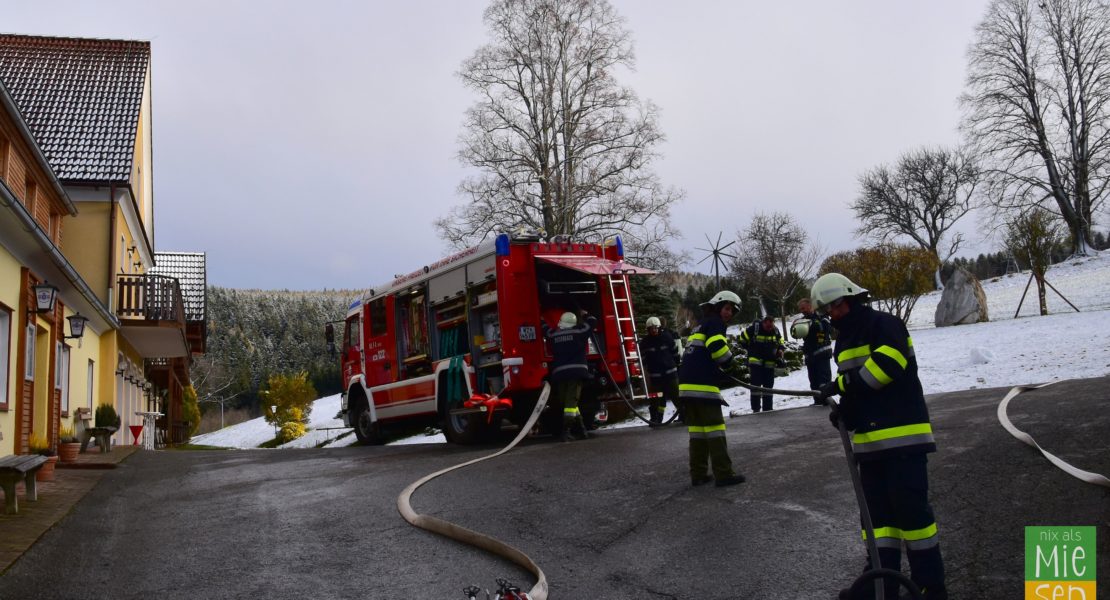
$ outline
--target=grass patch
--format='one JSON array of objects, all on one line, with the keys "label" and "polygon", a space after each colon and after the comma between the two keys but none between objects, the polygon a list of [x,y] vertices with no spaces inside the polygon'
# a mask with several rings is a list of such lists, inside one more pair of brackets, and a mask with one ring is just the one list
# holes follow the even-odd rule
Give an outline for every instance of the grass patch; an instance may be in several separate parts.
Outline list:
[{"label": "grass patch", "polygon": [[178,444],[176,445],[168,446],[164,449],[169,450],[192,451],[224,450],[230,450],[230,448],[217,446],[198,444]]}]

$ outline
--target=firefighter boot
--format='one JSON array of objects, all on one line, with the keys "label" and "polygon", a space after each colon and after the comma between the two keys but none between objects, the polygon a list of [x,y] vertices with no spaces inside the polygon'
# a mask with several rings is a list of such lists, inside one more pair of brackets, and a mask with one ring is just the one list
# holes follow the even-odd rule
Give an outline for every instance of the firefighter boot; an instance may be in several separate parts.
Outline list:
[{"label": "firefighter boot", "polygon": [[558,438],[560,442],[568,442],[580,439],[574,435],[574,429],[576,421],[572,419],[564,419],[561,426]]},{"label": "firefighter boot", "polygon": [[656,405],[652,404],[649,407],[649,424],[653,426],[661,425],[663,418],[663,413]]},{"label": "firefighter boot", "polygon": [[578,415],[576,419],[574,420],[570,430],[576,439],[580,439],[582,440],[589,439],[590,435],[587,430],[582,416]]}]

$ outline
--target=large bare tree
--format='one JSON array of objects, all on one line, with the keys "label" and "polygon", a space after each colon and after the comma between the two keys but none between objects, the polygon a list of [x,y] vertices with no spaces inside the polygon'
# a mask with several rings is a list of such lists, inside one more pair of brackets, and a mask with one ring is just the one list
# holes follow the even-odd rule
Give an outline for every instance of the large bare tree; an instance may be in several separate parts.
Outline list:
[{"label": "large bare tree", "polygon": [[682,192],[663,187],[650,167],[663,136],[657,125],[657,109],[615,80],[619,69],[634,67],[633,44],[622,19],[606,0],[494,0],[484,15],[492,39],[463,64],[460,75],[467,86],[479,94],[482,99],[467,111],[459,159],[480,171],[459,186],[467,201],[436,222],[441,237],[458,246],[470,245],[494,233],[524,226],[545,232],[547,236],[570,235],[582,239],[601,239],[620,233],[630,255],[647,260],[649,266],[674,267],[674,257],[665,244],[678,233],[669,226],[669,208]]},{"label": "large bare tree", "polygon": [[732,271],[742,283],[745,290],[759,295],[760,299],[773,302],[783,323],[784,330],[788,303],[796,295],[804,290],[804,284],[817,265],[822,249],[816,241],[811,241],[808,234],[790,214],[780,212],[756,213],[748,228],[738,234],[740,250],[737,258],[732,263]]},{"label": "large bare tree", "polygon": [[969,52],[969,75],[962,101],[966,111],[963,128],[981,156],[988,159],[989,200],[1006,212],[1041,206],[1059,215],[1068,226],[1075,254],[1092,254],[1091,225],[1103,202],[1110,179],[1110,105],[1110,10],[1105,0],[993,0],[978,30],[977,37]]},{"label": "large bare tree", "polygon": [[[859,176],[860,195],[852,205],[860,224],[856,235],[870,237],[883,244],[891,243],[900,237],[907,237],[936,257],[938,265],[954,256],[964,239],[960,232],[950,232],[955,223],[969,212],[973,205],[972,201],[980,179],[980,172],[974,161],[961,151],[943,148],[922,148],[904,154],[895,166],[881,165]],[[939,268],[934,274],[934,284],[937,289],[943,288]]]}]

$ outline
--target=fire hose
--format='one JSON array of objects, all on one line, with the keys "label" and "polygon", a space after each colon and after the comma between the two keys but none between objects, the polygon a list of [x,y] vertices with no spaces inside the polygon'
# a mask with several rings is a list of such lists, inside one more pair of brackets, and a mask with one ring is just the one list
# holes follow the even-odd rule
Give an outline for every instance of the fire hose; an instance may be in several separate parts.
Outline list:
[{"label": "fire hose", "polygon": [[1103,475],[1079,469],[1066,462],[1044,449],[1028,434],[1016,428],[1010,420],[1007,413],[1008,405],[1013,398],[1023,392],[1042,388],[1057,382],[1044,383],[1046,384],[1017,386],[1010,390],[1000,403],[997,409],[997,418],[1004,429],[1017,439],[1039,451],[1054,465],[1070,475],[1088,483],[1105,487],[1110,487],[1110,479]]},{"label": "fire hose", "polygon": [[415,526],[476,547],[490,553],[507,559],[524,568],[537,577],[537,583],[526,593],[529,600],[548,600],[548,587],[545,574],[534,561],[520,550],[504,542],[478,532],[432,516],[416,513],[412,508],[410,503],[411,495],[422,485],[443,474],[499,456],[514,448],[532,429],[546,404],[550,393],[550,385],[545,383],[532,413],[526,423],[511,443],[495,453],[440,470],[424,477],[407,486],[399,496],[397,502],[399,512],[406,521]]}]

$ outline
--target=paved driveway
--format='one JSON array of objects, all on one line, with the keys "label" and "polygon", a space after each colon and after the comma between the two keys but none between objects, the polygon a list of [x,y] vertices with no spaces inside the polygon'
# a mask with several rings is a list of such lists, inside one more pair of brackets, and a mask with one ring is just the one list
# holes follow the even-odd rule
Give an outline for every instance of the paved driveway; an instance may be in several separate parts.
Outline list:
[{"label": "paved driveway", "polygon": [[[790,599],[833,598],[863,564],[856,507],[838,439],[821,408],[807,408],[728,419],[729,453],[750,482],[733,488],[688,487],[685,433],[681,428],[613,430],[571,445],[536,439],[502,457],[441,477],[417,491],[414,508],[507,540],[530,555],[547,574],[553,599]],[[507,577],[528,590],[532,578],[513,565],[407,525],[396,512],[396,494],[417,477],[493,450],[433,445],[291,451],[162,452],[137,454],[106,475],[89,495],[0,579],[0,598],[278,598],[459,599],[466,584],[492,587],[495,577]],[[1097,525],[1101,596],[1110,593],[1110,491],[1071,479],[1000,428],[994,410],[1005,390],[979,390],[929,397],[940,451],[931,457],[932,489],[953,598],[1011,599],[1023,596],[1024,525]],[[1062,383],[1020,396],[1012,404],[1011,417],[1047,448],[1084,469],[1110,474],[1110,378]]]}]

